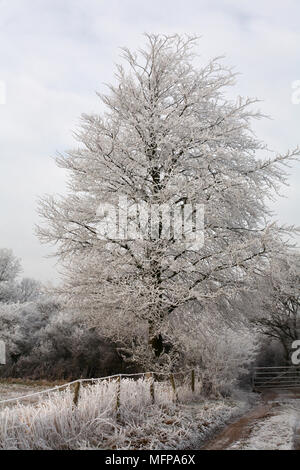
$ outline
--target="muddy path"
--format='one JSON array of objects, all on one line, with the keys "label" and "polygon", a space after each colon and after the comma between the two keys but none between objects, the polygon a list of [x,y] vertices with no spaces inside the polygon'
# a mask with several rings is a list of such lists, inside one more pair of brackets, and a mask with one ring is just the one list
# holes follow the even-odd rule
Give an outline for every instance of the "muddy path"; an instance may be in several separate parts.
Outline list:
[{"label": "muddy path", "polygon": [[261,395],[261,403],[248,412],[244,415],[228,425],[220,432],[201,447],[201,450],[229,450],[257,449],[261,450],[266,449],[272,450],[273,449],[300,449],[300,429],[297,425],[297,420],[299,420],[300,400],[300,391],[296,390],[283,391],[277,391],[271,390]]}]

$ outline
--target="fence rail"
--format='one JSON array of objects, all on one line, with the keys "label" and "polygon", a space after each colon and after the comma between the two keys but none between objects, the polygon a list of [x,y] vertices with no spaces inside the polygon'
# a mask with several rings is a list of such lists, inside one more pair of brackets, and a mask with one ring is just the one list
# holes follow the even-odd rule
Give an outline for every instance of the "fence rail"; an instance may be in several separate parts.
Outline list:
[{"label": "fence rail", "polygon": [[118,385],[116,396],[116,410],[118,410],[120,406],[120,396],[121,378],[136,378],[140,377],[149,380],[149,387],[152,403],[155,403],[155,376],[159,376],[167,378],[173,391],[175,401],[178,399],[175,377],[178,376],[187,376],[189,373],[190,387],[193,394],[195,391],[195,369],[192,370],[183,371],[175,373],[151,372],[128,374],[118,374],[97,378],[83,379],[79,379],[60,385],[51,388],[21,396],[0,400],[0,405],[16,402],[17,403],[26,400],[26,399],[48,394],[74,386],[74,392],[73,403],[76,408],[79,401],[80,388],[82,384],[88,383],[95,384],[107,380],[115,380]]}]

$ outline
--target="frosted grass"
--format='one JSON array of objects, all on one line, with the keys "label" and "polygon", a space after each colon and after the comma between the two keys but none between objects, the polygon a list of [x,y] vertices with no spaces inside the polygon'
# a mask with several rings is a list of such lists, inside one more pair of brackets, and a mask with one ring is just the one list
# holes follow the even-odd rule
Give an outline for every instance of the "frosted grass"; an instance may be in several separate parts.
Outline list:
[{"label": "frosted grass", "polygon": [[183,384],[177,388],[178,399],[175,403],[174,391],[168,382],[155,382],[155,404],[152,404],[149,380],[144,378],[137,380],[127,378],[121,380],[120,395],[120,406],[118,410],[116,406],[117,400],[118,384],[116,380],[105,380],[97,383],[81,386],[77,408],[73,402],[74,392],[73,387],[51,393],[47,399],[44,395],[34,404],[18,404],[13,407],[6,407],[0,411],[0,450],[33,449],[49,450],[54,449],[171,449],[184,448],[206,433],[214,426],[237,410],[236,406],[225,401],[205,402],[201,397],[200,383],[196,383],[194,395],[189,384]]}]

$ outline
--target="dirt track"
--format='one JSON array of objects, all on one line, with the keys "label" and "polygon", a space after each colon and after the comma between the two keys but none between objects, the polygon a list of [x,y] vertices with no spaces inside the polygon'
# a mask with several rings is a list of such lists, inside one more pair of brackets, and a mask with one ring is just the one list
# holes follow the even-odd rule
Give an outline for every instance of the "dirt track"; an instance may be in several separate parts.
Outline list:
[{"label": "dirt track", "polygon": [[295,424],[299,421],[300,403],[300,391],[295,390],[279,391],[270,390],[262,395],[261,404],[257,406],[242,417],[230,424],[222,431],[203,446],[200,450],[221,450],[266,449],[270,450],[291,449],[295,449],[300,450],[300,427]]}]

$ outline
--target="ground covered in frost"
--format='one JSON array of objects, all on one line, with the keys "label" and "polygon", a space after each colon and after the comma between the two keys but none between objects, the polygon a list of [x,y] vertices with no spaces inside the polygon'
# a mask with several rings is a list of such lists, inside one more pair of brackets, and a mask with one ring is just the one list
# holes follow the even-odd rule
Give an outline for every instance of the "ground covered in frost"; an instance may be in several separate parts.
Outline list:
[{"label": "ground covered in frost", "polygon": [[290,401],[290,403],[277,404],[277,406],[273,407],[271,413],[263,419],[256,421],[251,427],[251,431],[246,439],[238,440],[230,446],[229,445],[228,450],[290,450],[294,449],[295,441],[295,429],[297,424],[299,412],[300,411],[298,402]]},{"label": "ground covered in frost", "polygon": [[299,400],[300,396],[298,390],[273,390],[263,392],[261,398],[251,409],[251,410],[232,422],[206,442],[202,448],[206,450],[285,450],[300,449],[300,404]]},{"label": "ground covered in frost", "polygon": [[[32,382],[27,381],[27,382],[18,381],[10,380],[0,380],[0,401],[26,395],[44,390],[49,387],[49,383],[37,382],[32,381]],[[27,401],[32,403],[33,398]],[[10,406],[14,406],[13,402]]]}]

